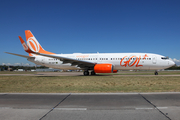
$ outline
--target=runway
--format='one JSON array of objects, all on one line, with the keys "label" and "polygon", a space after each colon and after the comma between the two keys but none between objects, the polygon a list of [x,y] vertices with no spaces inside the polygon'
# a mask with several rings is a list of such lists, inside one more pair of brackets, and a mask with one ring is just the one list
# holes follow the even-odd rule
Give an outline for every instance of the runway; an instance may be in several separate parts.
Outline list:
[{"label": "runway", "polygon": [[[18,72],[14,73],[16,74],[11,74],[11,72],[7,74],[0,74],[0,76],[84,76],[82,72],[38,72],[35,74],[28,74],[24,73],[22,74],[18,74]],[[152,75],[147,75],[149,74],[145,75],[147,74],[143,75],[134,74],[130,75],[132,74],[127,74],[128,73],[130,72],[123,72],[126,74],[128,75],[120,74],[107,74],[109,75],[105,74],[104,75],[102,74],[97,74],[98,77],[99,75],[102,76],[155,76],[152,71]],[[180,76],[180,74],[166,74],[164,75],[156,75],[159,76]],[[132,72],[135,73],[137,72]]]},{"label": "runway", "polygon": [[98,93],[93,94],[93,93],[87,94],[79,93],[49,94],[12,94],[0,93],[0,116],[1,120],[44,120],[60,119],[61,120],[96,120],[94,119],[101,120],[160,120],[180,120],[180,93],[102,93],[98,94]]}]

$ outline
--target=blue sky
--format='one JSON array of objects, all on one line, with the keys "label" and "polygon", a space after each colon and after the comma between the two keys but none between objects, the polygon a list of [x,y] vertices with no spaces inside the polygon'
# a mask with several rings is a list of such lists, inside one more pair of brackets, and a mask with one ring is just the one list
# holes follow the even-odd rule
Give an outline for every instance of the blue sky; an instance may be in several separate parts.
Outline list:
[{"label": "blue sky", "polygon": [[171,57],[169,58],[180,60],[179,46],[180,44],[180,0],[0,0],[0,37],[1,35],[0,44],[0,64],[4,63],[8,63],[12,64],[17,63],[30,63],[24,58],[18,57],[3,53],[6,52],[11,52],[26,55],[28,54],[23,49],[18,38],[20,36],[25,39],[25,30],[31,30],[44,49],[56,53],[94,53],[98,52],[103,53],[139,52],[148,53],[155,53]]}]

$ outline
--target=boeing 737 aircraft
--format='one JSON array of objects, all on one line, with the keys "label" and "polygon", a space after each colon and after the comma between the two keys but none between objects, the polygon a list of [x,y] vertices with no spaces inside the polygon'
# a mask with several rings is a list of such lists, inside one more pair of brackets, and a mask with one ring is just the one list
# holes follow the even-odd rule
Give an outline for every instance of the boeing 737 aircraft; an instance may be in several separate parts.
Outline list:
[{"label": "boeing 737 aircraft", "polygon": [[95,75],[97,73],[117,73],[117,70],[155,70],[155,75],[158,75],[158,70],[168,68],[174,65],[175,65],[175,63],[167,57],[161,55],[148,53],[103,53],[83,54],[79,53],[67,54],[57,54],[44,50],[40,44],[31,32],[30,30],[25,30],[25,32],[27,44],[25,43],[23,39],[19,36],[19,38],[25,51],[30,55],[28,56],[17,54],[6,52],[6,53],[18,56],[27,58],[27,60],[32,62],[38,65],[46,66],[52,68],[58,69],[73,70],[77,70],[79,69],[84,70],[84,75],[89,75],[90,70],[91,71],[91,75]]}]

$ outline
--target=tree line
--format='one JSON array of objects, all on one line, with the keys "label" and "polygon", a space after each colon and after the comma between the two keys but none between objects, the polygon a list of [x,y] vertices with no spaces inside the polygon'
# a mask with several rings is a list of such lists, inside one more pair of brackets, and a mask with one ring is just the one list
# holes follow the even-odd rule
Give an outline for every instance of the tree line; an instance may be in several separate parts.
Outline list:
[{"label": "tree line", "polygon": [[38,69],[36,68],[41,69],[45,69],[49,67],[41,66],[12,66],[0,65],[0,71],[5,71],[10,70],[14,71],[15,70],[22,69],[26,71],[34,69]]},{"label": "tree line", "polygon": [[164,70],[180,70],[180,66],[173,66],[171,67]]}]

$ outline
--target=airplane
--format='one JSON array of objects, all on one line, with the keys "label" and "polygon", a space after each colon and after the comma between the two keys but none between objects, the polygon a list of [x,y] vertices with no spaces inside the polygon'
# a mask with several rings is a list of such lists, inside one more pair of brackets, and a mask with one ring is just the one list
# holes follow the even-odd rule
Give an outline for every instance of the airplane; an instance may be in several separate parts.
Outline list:
[{"label": "airplane", "polygon": [[83,74],[86,76],[90,74],[91,72],[91,75],[96,75],[96,73],[117,73],[118,70],[155,70],[154,74],[158,76],[158,70],[165,69],[175,65],[175,64],[172,60],[167,57],[158,54],[146,53],[96,53],[84,54],[80,53],[66,54],[57,54],[44,50],[43,48],[37,40],[30,30],[25,30],[25,33],[27,44],[25,42],[20,35],[19,38],[24,49],[29,55],[30,56],[22,55],[8,52],[4,52],[6,53],[22,57],[27,58],[28,61],[35,63],[35,64],[44,66],[57,69],[70,70],[84,70]]}]

